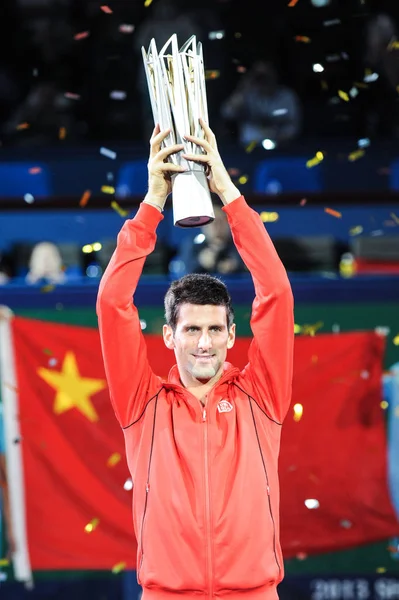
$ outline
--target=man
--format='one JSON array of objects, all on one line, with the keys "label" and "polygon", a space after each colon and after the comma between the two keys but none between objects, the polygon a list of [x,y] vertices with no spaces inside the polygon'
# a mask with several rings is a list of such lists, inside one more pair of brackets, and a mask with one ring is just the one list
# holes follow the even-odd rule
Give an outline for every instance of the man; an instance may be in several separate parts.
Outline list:
[{"label": "man", "polygon": [[153,251],[156,241],[155,231],[171,187],[170,173],[182,171],[182,167],[165,162],[168,156],[183,149],[180,145],[162,149],[162,142],[168,134],[156,127],[152,136],[149,164],[149,190],[134,219],[126,221],[119,235],[117,246],[100,284],[97,306],[102,347],[111,400],[125,436],[127,458],[133,481],[133,522],[138,545],[137,576],[145,600],[182,598],[278,599],[276,588],[283,576],[283,562],[279,539],[279,489],[277,467],[282,422],[290,405],[293,353],[293,299],[287,275],[258,214],[249,207],[232,182],[221,160],[213,132],[201,121],[206,140],[187,135],[188,140],[201,146],[206,154],[182,156],[206,165],[210,190],[219,195],[230,225],[234,242],[253,279],[256,293],[251,320],[254,338],[250,347],[248,364],[242,372],[225,361],[227,350],[233,346],[235,338],[234,314],[227,288],[218,279],[206,274],[188,275],[172,283],[165,297],[164,343],[175,352],[176,362],[166,383],[153,373],[148,360],[137,309],[132,300],[147,255]]}]

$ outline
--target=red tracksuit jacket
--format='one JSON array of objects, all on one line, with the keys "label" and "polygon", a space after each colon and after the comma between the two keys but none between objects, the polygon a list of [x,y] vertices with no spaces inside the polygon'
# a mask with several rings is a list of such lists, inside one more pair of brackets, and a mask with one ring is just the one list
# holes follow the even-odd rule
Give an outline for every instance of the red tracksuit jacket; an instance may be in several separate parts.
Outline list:
[{"label": "red tracksuit jacket", "polygon": [[156,241],[156,227],[163,217],[156,208],[142,203],[134,219],[126,221],[118,237],[117,247],[100,283],[97,310],[105,368],[113,407],[124,433],[128,463],[133,482],[133,522],[138,545],[137,576],[145,600],[176,600],[180,598],[212,598],[269,600],[278,598],[276,588],[283,577],[283,561],[279,539],[279,488],[277,468],[282,423],[289,407],[291,396],[294,330],[292,293],[285,270],[258,214],[248,206],[242,196],[223,208],[229,222],[235,244],[253,279],[256,295],[252,309],[251,326],[254,337],[250,347],[247,366],[241,371],[227,362],[224,366],[224,373],[209,395],[206,408],[181,385],[177,366],[172,367],[167,384],[153,373],[147,358],[145,339],[141,331],[138,312],[132,301],[146,258],[154,249]]}]

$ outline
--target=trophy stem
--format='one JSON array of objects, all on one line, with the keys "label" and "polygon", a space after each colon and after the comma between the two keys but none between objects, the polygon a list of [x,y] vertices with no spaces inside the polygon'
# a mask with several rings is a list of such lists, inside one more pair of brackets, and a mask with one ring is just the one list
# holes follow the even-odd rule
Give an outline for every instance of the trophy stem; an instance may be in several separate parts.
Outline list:
[{"label": "trophy stem", "polygon": [[182,228],[193,227],[199,227],[207,224],[214,220],[214,212],[210,193],[206,176],[203,171],[189,171],[185,173],[178,173],[172,176],[172,197],[174,225]]}]

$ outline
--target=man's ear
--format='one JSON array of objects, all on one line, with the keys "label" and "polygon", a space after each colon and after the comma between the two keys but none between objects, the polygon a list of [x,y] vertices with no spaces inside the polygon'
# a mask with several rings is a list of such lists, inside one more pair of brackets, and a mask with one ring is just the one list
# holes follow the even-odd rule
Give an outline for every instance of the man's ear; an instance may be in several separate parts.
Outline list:
[{"label": "man's ear", "polygon": [[234,324],[230,327],[229,334],[227,344],[227,349],[231,349],[234,346],[236,333],[236,324]]},{"label": "man's ear", "polygon": [[175,346],[174,341],[174,337],[172,328],[168,325],[164,324],[163,327],[163,337],[165,345],[168,349],[174,349]]}]

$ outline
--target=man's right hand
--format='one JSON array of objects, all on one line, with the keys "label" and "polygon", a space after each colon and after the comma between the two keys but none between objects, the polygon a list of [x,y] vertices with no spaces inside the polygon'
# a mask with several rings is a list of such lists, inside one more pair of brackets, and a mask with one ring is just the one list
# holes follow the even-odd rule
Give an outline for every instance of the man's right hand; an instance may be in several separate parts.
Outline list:
[{"label": "man's right hand", "polygon": [[170,133],[170,129],[161,132],[158,124],[154,129],[150,142],[150,155],[148,164],[149,184],[148,192],[144,201],[148,200],[150,204],[155,204],[162,210],[166,201],[167,196],[172,192],[171,174],[185,172],[186,168],[174,164],[167,161],[168,157],[184,149],[184,145],[174,145],[167,148],[162,148],[162,143]]}]

